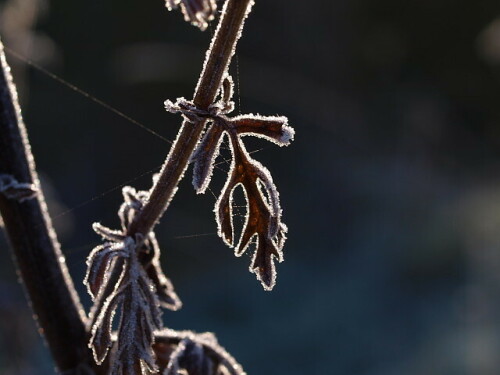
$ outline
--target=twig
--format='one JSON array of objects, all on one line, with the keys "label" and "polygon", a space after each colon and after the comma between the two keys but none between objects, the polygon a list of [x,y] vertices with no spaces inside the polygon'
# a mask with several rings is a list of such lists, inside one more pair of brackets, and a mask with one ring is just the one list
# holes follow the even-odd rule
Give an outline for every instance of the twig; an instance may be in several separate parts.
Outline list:
[{"label": "twig", "polygon": [[0,76],[0,175],[3,181],[0,191],[0,211],[17,266],[39,327],[39,332],[44,336],[59,371],[65,374],[77,374],[89,362],[84,320],[84,312],[69,274],[47,211],[46,204],[40,186],[25,127],[22,119],[16,91],[4,53],[3,46],[0,40],[1,71]]}]

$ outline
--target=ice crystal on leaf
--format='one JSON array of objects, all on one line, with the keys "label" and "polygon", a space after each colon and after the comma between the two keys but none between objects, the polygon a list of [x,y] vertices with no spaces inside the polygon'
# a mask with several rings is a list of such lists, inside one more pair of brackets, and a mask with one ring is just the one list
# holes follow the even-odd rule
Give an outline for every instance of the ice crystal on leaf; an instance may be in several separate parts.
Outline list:
[{"label": "ice crystal on leaf", "polygon": [[[93,226],[95,231],[105,239],[104,244],[95,248],[87,259],[88,268],[84,282],[94,301],[94,307],[92,315],[91,337],[89,345],[93,352],[95,360],[99,365],[105,360],[111,347],[112,359],[108,370],[111,375],[120,375],[155,374],[158,370],[155,356],[152,346],[154,342],[154,331],[162,328],[160,305],[173,310],[180,308],[181,304],[170,282],[161,271],[159,260],[159,249],[153,232],[146,237],[139,234],[133,238],[127,235],[127,228],[143,206],[148,193],[125,186],[123,190],[124,200],[119,211],[122,230],[112,230],[97,223]],[[114,315],[118,309],[120,313],[117,335],[113,338],[112,329]]]},{"label": "ice crystal on leaf", "polygon": [[166,7],[170,10],[176,9],[179,5],[184,16],[185,21],[190,23],[198,27],[202,30],[206,29],[208,25],[208,21],[211,21],[214,17],[217,7],[215,0],[166,0]]},{"label": "ice crystal on leaf", "polygon": [[[179,97],[175,103],[168,100],[164,103],[168,112],[181,113],[190,123],[208,119],[210,124],[192,157],[194,165],[193,185],[198,193],[204,193],[209,184],[224,135],[228,138],[232,155],[231,167],[226,182],[216,203],[215,210],[219,235],[228,246],[234,247],[236,256],[241,256],[254,241],[255,250],[249,271],[254,272],[266,290],[271,290],[275,284],[276,274],[274,261],[282,262],[283,258],[282,248],[286,239],[287,228],[281,220],[282,212],[278,192],[269,172],[263,165],[250,156],[242,140],[242,136],[253,136],[263,138],[280,146],[286,146],[293,140],[294,130],[288,124],[287,118],[280,116],[241,115],[233,117],[226,115],[234,109],[234,104],[231,100],[233,89],[232,80],[227,76],[220,91],[220,99],[206,110],[198,108],[191,102]],[[247,205],[247,215],[239,239],[235,241],[233,218],[233,194],[236,188],[242,186]]]},{"label": "ice crystal on leaf", "polygon": [[215,336],[211,333],[205,333],[199,334],[189,331],[177,331],[165,329],[157,333],[154,349],[157,356],[160,369],[162,375],[176,375],[180,374],[195,375],[246,375],[241,366],[226,350],[219,345]]}]

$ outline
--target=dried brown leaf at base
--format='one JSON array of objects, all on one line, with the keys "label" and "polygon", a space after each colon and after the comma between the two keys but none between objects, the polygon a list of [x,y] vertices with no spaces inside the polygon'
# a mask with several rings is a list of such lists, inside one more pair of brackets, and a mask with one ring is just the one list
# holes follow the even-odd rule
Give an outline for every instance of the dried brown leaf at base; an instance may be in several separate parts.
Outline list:
[{"label": "dried brown leaf at base", "polygon": [[194,375],[246,375],[240,364],[222,347],[218,343],[216,337],[211,333],[197,334],[191,331],[176,331],[169,329],[164,329],[156,334],[156,338],[154,348],[158,361],[161,375],[175,375],[179,374]]},{"label": "dried brown leaf at base", "polygon": [[[157,370],[155,357],[152,347],[154,340],[153,332],[162,327],[161,314],[159,307],[159,302],[155,293],[155,289],[145,272],[137,256],[137,242],[128,237],[120,243],[107,243],[93,250],[93,257],[89,259],[89,269],[93,269],[94,263],[101,261],[113,262],[114,258],[107,255],[115,253],[115,258],[120,258],[122,267],[119,280],[113,290],[108,296],[102,295],[107,289],[104,282],[99,282],[99,278],[94,278],[87,275],[86,282],[90,290],[96,291],[98,297],[104,298],[104,302],[91,329],[91,337],[89,345],[93,352],[96,363],[101,364],[107,356],[109,349],[113,347],[109,374],[114,375],[137,375],[136,369],[140,367],[143,375],[154,374]],[[120,314],[117,340],[113,343],[111,330],[114,316],[118,310]],[[100,263],[97,269],[105,268]],[[98,285],[90,285],[97,280]],[[98,257],[101,252],[104,256]]]}]

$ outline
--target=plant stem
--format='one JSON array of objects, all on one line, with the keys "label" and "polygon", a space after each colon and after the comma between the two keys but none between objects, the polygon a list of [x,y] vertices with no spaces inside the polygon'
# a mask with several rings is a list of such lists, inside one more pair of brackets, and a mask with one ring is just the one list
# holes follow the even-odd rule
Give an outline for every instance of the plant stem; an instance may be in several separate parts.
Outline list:
[{"label": "plant stem", "polygon": [[[132,236],[138,233],[147,235],[158,221],[168,206],[176,191],[178,184],[182,178],[189,162],[191,156],[199,140],[205,125],[206,121],[194,123],[185,120],[160,172],[160,176],[152,188],[150,196],[148,201],[128,229],[128,235]],[[233,56],[237,42],[240,37],[244,22],[253,4],[253,0],[227,0],[223,9],[220,21],[210,47],[207,52],[204,67],[197,85],[194,96],[194,104],[199,108],[207,110],[209,106],[215,99],[220,86]]]},{"label": "plant stem", "polygon": [[12,176],[21,183],[31,183],[38,189],[35,198],[22,201],[10,199],[0,192],[0,210],[16,264],[29,299],[41,333],[45,338],[58,369],[66,374],[76,373],[76,369],[84,363],[89,363],[84,320],[84,313],[70,277],[51,222],[35,168],[34,160],[21,114],[16,91],[4,53],[3,46],[0,40],[1,71],[0,76],[0,175]]}]

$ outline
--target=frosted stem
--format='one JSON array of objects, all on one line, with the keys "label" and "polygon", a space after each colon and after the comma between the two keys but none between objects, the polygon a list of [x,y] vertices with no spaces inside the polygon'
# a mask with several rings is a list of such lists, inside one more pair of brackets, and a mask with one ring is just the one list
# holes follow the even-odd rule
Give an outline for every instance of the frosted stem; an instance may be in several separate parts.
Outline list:
[{"label": "frosted stem", "polygon": [[0,58],[1,62],[0,81],[0,176],[3,176],[5,193],[10,189],[19,194],[30,189],[38,194],[21,195],[19,199],[10,199],[8,194],[0,194],[0,211],[20,276],[31,304],[40,332],[45,339],[59,371],[65,374],[75,374],[91,362],[88,353],[83,310],[69,274],[47,211],[45,200],[39,186],[39,182],[25,127],[22,119],[16,91],[3,50],[3,46],[0,40]]},{"label": "frosted stem", "polygon": [[[150,232],[168,206],[176,191],[178,184],[182,178],[205,125],[205,121],[193,123],[184,120],[182,126],[161,170],[160,175],[153,187],[148,201],[128,229],[128,235],[133,236],[138,232],[145,236]],[[216,32],[206,56],[204,66],[194,94],[194,104],[199,108],[206,110],[214,101],[230,63],[245,20],[253,4],[253,0],[226,0]]]}]

